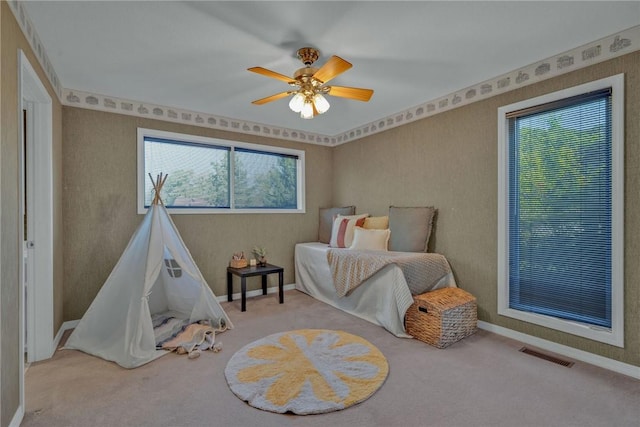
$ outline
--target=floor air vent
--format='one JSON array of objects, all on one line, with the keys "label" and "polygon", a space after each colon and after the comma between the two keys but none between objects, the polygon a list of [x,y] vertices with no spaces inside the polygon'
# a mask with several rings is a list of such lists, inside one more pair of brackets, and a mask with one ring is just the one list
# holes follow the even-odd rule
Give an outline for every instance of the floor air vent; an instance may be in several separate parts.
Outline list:
[{"label": "floor air vent", "polygon": [[545,354],[539,352],[526,347],[522,347],[519,351],[529,355],[537,357],[569,368],[573,366],[574,362],[569,361]]}]

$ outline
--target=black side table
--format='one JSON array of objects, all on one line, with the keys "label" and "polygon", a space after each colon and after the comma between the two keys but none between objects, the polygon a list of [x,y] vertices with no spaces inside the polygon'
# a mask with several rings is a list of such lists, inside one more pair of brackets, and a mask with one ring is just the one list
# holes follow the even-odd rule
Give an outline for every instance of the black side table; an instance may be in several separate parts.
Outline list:
[{"label": "black side table", "polygon": [[283,282],[283,268],[275,265],[267,264],[263,267],[257,266],[250,266],[242,268],[227,267],[227,284],[228,300],[229,302],[233,301],[233,274],[241,278],[241,310],[242,312],[246,311],[246,277],[261,276],[263,296],[267,294],[267,274],[278,273],[279,277],[279,302],[281,305],[284,301]]}]

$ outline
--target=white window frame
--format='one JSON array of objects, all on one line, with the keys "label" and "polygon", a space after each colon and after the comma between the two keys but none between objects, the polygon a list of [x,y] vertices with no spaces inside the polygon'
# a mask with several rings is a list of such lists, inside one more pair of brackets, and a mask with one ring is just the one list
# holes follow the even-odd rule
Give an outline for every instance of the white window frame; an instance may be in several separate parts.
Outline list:
[{"label": "white window frame", "polygon": [[[188,143],[193,143],[211,145],[219,147],[229,147],[233,153],[234,148],[240,148],[278,154],[298,156],[297,169],[297,197],[298,205],[296,209],[253,208],[249,209],[225,208],[166,208],[172,214],[204,214],[271,213],[305,213],[305,151],[274,146],[249,143],[192,135],[142,128],[137,128],[137,212],[144,215],[148,209],[145,205],[145,181],[150,178],[145,174],[144,137],[152,137]],[[231,188],[230,200],[233,200],[233,161],[230,166]]]},{"label": "white window frame", "polygon": [[[498,108],[498,314],[619,347],[624,347],[624,125],[624,73],[609,77]],[[610,329],[513,309],[509,307],[509,225],[508,220],[509,196],[509,170],[508,166],[509,152],[509,119],[505,116],[510,112],[610,87],[612,91],[612,247],[612,281],[611,285],[612,325]]]}]

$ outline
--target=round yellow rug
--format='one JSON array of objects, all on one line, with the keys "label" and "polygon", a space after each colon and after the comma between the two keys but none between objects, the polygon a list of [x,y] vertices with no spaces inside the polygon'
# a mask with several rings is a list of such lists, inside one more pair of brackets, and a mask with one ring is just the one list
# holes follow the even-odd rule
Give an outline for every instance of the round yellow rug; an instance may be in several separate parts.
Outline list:
[{"label": "round yellow rug", "polygon": [[302,329],[270,335],[247,345],[235,353],[229,361],[225,370],[226,379],[234,394],[254,407],[264,410],[280,413],[309,414],[324,413],[343,409],[366,400],[383,384],[388,374],[388,364],[383,354],[373,345],[363,338],[341,331],[314,329]]}]

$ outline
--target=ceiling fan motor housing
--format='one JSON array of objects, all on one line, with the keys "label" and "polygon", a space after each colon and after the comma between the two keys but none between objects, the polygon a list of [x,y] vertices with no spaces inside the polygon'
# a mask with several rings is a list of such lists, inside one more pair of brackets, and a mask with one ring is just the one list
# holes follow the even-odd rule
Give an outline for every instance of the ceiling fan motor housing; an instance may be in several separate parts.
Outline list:
[{"label": "ceiling fan motor housing", "polygon": [[297,50],[297,55],[298,59],[304,63],[308,67],[316,61],[320,57],[320,53],[317,49],[310,47],[304,47]]},{"label": "ceiling fan motor housing", "polygon": [[318,68],[312,67],[304,67],[295,71],[293,78],[297,81],[305,81],[311,79],[314,73],[318,71]]}]

